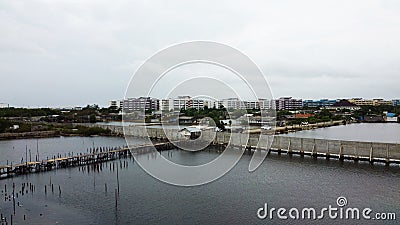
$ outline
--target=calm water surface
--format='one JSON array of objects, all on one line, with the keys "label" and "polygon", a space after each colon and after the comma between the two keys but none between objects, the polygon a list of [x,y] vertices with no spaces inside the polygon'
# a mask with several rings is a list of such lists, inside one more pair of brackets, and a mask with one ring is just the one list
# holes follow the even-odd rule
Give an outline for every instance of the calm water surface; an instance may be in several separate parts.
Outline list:
[{"label": "calm water surface", "polygon": [[28,139],[0,141],[0,165],[4,165],[8,163],[11,164],[21,163],[21,161],[25,161],[26,155],[28,155],[28,161],[35,161],[37,153],[39,151],[39,159],[45,159],[50,158],[60,153],[63,156],[68,153],[76,155],[76,153],[86,153],[88,149],[102,147],[114,147],[127,145],[123,138],[110,137],[106,138],[102,137],[59,137],[57,138]]},{"label": "calm water surface", "polygon": [[[10,220],[13,209],[12,201],[5,200],[14,182],[18,191],[23,183],[33,183],[36,191],[17,197],[20,207],[16,206],[15,224],[322,224],[366,224],[398,224],[398,221],[346,221],[342,220],[304,221],[269,219],[259,220],[256,215],[257,210],[266,203],[271,207],[301,208],[308,207],[322,208],[331,205],[336,207],[336,199],[340,196],[345,196],[350,207],[370,208],[380,212],[395,212],[400,217],[400,198],[400,166],[385,167],[384,165],[331,160],[295,157],[284,155],[270,154],[261,166],[253,173],[247,171],[251,155],[244,155],[237,165],[223,177],[209,184],[195,187],[177,187],[160,182],[144,172],[132,159],[122,159],[102,164],[95,168],[88,166],[56,170],[48,172],[0,180],[1,197],[0,202],[0,212]],[[94,146],[121,146],[125,144],[124,138],[97,137],[92,138],[73,137],[75,138],[52,138],[39,140],[39,149],[43,157],[60,151],[65,153],[74,149],[85,152],[87,147]],[[165,157],[182,164],[196,164],[214,159],[218,153],[212,150],[192,153],[173,149],[162,153]],[[3,163],[8,157],[18,161],[25,153],[25,146],[35,149],[36,139],[26,140],[0,141],[0,156]],[[119,165],[120,191],[116,208],[114,191],[117,187],[116,169]],[[157,159],[150,155],[142,155],[155,163]],[[54,193],[50,189],[50,179],[55,188]],[[47,195],[43,190],[47,184]],[[62,190],[61,196],[58,189],[59,185]],[[7,195],[3,192],[7,185]],[[107,183],[107,192],[104,190]],[[14,146],[14,151],[9,150]]]}]

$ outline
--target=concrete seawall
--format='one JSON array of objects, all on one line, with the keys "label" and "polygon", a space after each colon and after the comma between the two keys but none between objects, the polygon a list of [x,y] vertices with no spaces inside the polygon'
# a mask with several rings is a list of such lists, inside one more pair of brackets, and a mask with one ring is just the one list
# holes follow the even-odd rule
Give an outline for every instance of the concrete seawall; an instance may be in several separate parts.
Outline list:
[{"label": "concrete seawall", "polygon": [[[279,136],[275,136],[269,150],[268,148],[268,141],[260,141],[259,136],[250,136],[247,143],[245,142],[247,134],[236,133],[232,139],[230,133],[222,132],[217,132],[214,138],[213,144],[223,145],[227,145],[229,141],[235,146],[250,149],[257,149],[268,150],[292,154],[309,155],[317,157],[320,156],[328,158],[333,158],[359,160],[366,160],[371,162],[378,161],[389,163],[390,162],[400,163],[400,144],[389,143],[367,142],[336,140],[291,137]],[[125,128],[126,134],[137,137],[148,137],[156,139],[167,139],[167,135],[170,141],[178,140],[182,138],[178,133],[178,129],[170,129],[165,131],[161,128],[155,128],[140,126],[130,126]],[[111,130],[113,134],[123,135],[123,127],[119,126],[98,124],[84,124],[87,126],[96,126]],[[262,137],[263,140],[267,140],[267,137]],[[209,135],[213,135],[212,131]]]}]

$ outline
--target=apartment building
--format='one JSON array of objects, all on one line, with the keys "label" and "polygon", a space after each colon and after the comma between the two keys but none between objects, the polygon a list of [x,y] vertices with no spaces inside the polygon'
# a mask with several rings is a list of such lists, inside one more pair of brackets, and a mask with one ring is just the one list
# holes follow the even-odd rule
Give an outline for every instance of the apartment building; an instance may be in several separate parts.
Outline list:
[{"label": "apartment building", "polygon": [[109,107],[117,108],[120,109],[118,108],[123,108],[123,101],[117,100],[111,100],[109,104]]},{"label": "apartment building", "polygon": [[189,96],[179,96],[175,99],[173,99],[173,109],[176,110],[192,108],[198,109],[203,109],[205,105],[205,101],[201,99],[193,99]]},{"label": "apartment building", "polygon": [[303,104],[303,103],[302,99],[295,99],[291,97],[281,97],[281,98],[274,100],[273,104],[275,104],[275,109],[278,110],[293,110],[302,108]]},{"label": "apartment building", "polygon": [[155,111],[159,110],[159,100],[154,98],[148,97],[141,97],[137,98],[129,98],[125,100],[123,100],[123,107],[124,111],[132,111],[147,110],[151,110]]}]

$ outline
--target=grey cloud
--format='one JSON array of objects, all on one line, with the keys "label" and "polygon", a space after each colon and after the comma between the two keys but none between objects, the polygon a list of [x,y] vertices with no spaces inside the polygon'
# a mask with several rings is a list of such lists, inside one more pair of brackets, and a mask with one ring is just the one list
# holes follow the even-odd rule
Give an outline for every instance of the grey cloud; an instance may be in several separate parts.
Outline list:
[{"label": "grey cloud", "polygon": [[32,1],[0,1],[0,102],[6,102],[12,105],[53,106],[69,106],[96,103],[107,105],[108,100],[122,98],[131,75],[141,63],[157,51],[172,44],[190,40],[211,40],[232,45],[245,53],[259,65],[269,80],[276,97],[289,95],[305,98],[327,97],[331,98],[360,96],[369,97],[400,98],[400,94],[397,87],[400,82],[400,13],[400,2],[392,0],[321,1],[317,0],[293,1],[255,1],[250,4],[246,1],[118,1],[55,1],[36,0]]}]

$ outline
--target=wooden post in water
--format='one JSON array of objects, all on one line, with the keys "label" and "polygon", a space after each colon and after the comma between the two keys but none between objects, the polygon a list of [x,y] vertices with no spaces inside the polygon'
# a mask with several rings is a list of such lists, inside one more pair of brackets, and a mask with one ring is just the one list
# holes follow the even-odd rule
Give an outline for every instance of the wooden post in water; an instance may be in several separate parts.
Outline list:
[{"label": "wooden post in water", "polygon": [[37,141],[37,161],[41,160],[40,159],[39,154],[39,149],[38,138]]},{"label": "wooden post in water", "polygon": [[116,210],[118,206],[118,198],[117,189],[115,189],[115,206]]},{"label": "wooden post in water", "polygon": [[327,140],[326,139],[327,143],[327,147],[326,158],[329,159],[330,157],[330,152],[329,145],[329,141]]},{"label": "wooden post in water", "polygon": [[358,154],[359,148],[358,144],[359,146],[358,142],[355,142],[355,151],[354,156],[355,154],[354,160],[357,161],[358,161],[359,157],[359,152]]},{"label": "wooden post in water", "polygon": [[370,163],[373,163],[373,145],[371,141],[371,144],[369,158]]},{"label": "wooden post in water", "polygon": [[25,159],[26,163],[26,168],[28,165],[28,155],[27,144],[26,146],[26,152],[25,157],[26,155]]},{"label": "wooden post in water", "polygon": [[120,190],[119,179],[119,170],[117,165],[117,170],[116,174],[117,178],[117,183],[118,193],[118,195]]},{"label": "wooden post in water", "polygon": [[317,156],[316,151],[316,142],[314,138],[314,141],[312,149],[312,156],[315,157]]},{"label": "wooden post in water", "polygon": [[16,214],[15,199],[15,183],[13,183],[13,189],[12,193],[13,203],[13,208],[14,216]]},{"label": "wooden post in water", "polygon": [[303,142],[304,139],[302,138],[299,140],[301,141],[300,146],[300,155],[303,156],[304,156]]},{"label": "wooden post in water", "polygon": [[386,147],[386,164],[388,165],[390,161],[389,154],[389,144],[387,144]]}]

